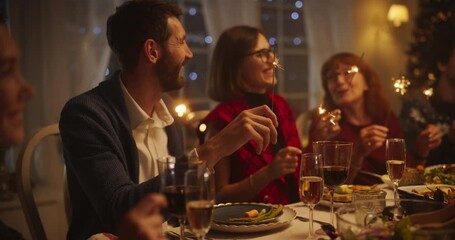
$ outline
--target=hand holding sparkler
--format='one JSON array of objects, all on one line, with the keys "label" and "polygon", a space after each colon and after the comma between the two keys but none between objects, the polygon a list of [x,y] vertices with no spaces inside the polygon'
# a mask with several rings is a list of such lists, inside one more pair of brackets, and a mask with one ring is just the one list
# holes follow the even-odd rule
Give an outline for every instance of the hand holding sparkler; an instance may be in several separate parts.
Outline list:
[{"label": "hand holding sparkler", "polygon": [[316,140],[329,140],[331,139],[340,133],[341,129],[338,122],[341,118],[341,110],[337,109],[332,111],[328,111],[322,107],[322,103],[318,109],[318,114],[314,123],[315,128],[312,128],[314,132],[313,137],[314,135]]},{"label": "hand holding sparkler", "polygon": [[415,144],[415,150],[418,157],[422,158],[426,158],[431,150],[436,148],[441,144],[442,140],[442,134],[439,128],[433,124],[429,124],[417,137]]}]

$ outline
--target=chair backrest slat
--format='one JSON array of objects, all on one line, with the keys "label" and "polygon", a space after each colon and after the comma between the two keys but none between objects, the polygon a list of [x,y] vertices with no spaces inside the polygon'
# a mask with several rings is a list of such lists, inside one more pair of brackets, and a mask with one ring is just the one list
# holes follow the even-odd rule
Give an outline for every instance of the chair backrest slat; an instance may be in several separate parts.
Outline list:
[{"label": "chair backrest slat", "polygon": [[22,207],[32,238],[36,240],[46,240],[47,238],[38,211],[32,191],[31,176],[31,168],[33,156],[35,149],[43,139],[49,136],[59,136],[59,131],[58,124],[52,124],[40,129],[27,140],[19,155],[16,168],[17,172],[17,186],[18,194]]}]

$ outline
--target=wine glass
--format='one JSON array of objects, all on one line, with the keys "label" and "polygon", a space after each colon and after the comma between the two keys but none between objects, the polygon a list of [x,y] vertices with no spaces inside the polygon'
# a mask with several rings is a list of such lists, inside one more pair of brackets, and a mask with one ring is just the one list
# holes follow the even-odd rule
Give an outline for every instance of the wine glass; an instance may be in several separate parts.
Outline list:
[{"label": "wine glass", "polygon": [[398,185],[403,175],[406,165],[406,153],[405,140],[400,138],[393,138],[389,139],[386,139],[386,151],[385,156],[387,171],[390,178],[393,183],[394,189],[394,198],[397,202],[397,191]]},{"label": "wine glass", "polygon": [[334,189],[338,186],[344,183],[348,176],[353,146],[353,142],[337,141],[317,141],[313,143],[313,152],[318,153],[322,155],[323,169],[324,185],[328,188],[329,192],[330,200],[330,223],[334,226],[334,212],[333,199]]},{"label": "wine glass", "polygon": [[185,171],[189,169],[187,164],[181,164],[177,163],[176,158],[172,156],[166,156],[158,159],[158,166],[160,177],[160,184],[161,192],[163,192],[166,197],[168,204],[168,210],[170,214],[178,218],[179,223],[180,227],[180,240],[186,239],[184,237],[184,220],[186,215],[185,202],[185,194],[187,190],[184,180],[185,178]]},{"label": "wine glass", "polygon": [[322,197],[323,193],[324,180],[323,179],[323,165],[322,158],[321,154],[313,153],[306,153],[302,155],[300,171],[299,195],[302,202],[309,207],[309,234],[307,239],[315,239],[319,238],[315,234],[313,228],[313,210],[315,205],[319,203]]},{"label": "wine glass", "polygon": [[215,202],[215,194],[214,171],[213,169],[208,169],[204,167],[198,167],[200,168],[188,170],[185,174],[185,185],[187,189],[185,196],[186,202],[186,209],[187,219],[189,223],[190,230],[196,235],[197,239],[203,240],[210,228],[211,223],[213,219],[214,206]]}]

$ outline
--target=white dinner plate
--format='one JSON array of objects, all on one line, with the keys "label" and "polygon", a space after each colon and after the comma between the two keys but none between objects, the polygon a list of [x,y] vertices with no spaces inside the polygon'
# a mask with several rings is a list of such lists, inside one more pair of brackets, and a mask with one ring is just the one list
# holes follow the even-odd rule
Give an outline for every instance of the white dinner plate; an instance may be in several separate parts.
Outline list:
[{"label": "white dinner plate", "polygon": [[440,165],[436,165],[430,166],[425,168],[424,172],[426,173],[431,172],[429,171],[433,169],[444,168],[454,168],[455,166],[455,164],[438,164]]},{"label": "white dinner plate", "polygon": [[[228,224],[224,224],[218,223],[214,220],[211,226],[211,230],[226,232],[242,232],[242,233],[266,231],[286,226],[295,218],[296,214],[295,210],[291,208],[284,206],[282,214],[275,219],[275,221],[264,223],[254,224],[250,225],[242,224],[238,225]],[[214,218],[224,219],[226,217],[220,215],[226,214],[227,212],[232,213],[236,216],[242,217],[245,209],[255,209],[259,206],[263,206],[269,208],[275,205],[270,204],[252,203],[228,203],[226,204],[219,204],[215,206],[214,213]]]}]

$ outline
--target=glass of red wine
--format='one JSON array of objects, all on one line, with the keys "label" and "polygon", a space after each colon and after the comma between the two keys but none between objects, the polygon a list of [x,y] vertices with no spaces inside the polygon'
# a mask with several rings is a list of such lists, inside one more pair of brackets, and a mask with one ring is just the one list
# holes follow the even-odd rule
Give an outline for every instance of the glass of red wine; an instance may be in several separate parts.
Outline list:
[{"label": "glass of red wine", "polygon": [[167,209],[169,213],[177,218],[179,222],[180,228],[180,240],[186,239],[184,237],[184,229],[185,231],[184,221],[186,216],[185,199],[186,192],[191,191],[191,187],[185,186],[185,173],[188,169],[188,163],[178,163],[175,157],[171,156],[166,156],[158,159],[158,166],[160,177],[160,185],[161,191],[165,196],[169,205]]},{"label": "glass of red wine", "polygon": [[318,236],[314,233],[313,226],[313,210],[315,205],[319,203],[322,197],[323,193],[324,182],[323,177],[323,165],[322,158],[321,154],[313,153],[306,153],[302,155],[300,173],[299,195],[301,200],[304,204],[308,206],[309,210],[309,236],[305,239],[318,239]]},{"label": "glass of red wine", "polygon": [[406,151],[405,140],[400,138],[392,138],[390,139],[386,139],[385,155],[386,165],[387,171],[390,178],[393,183],[394,189],[394,195],[395,203],[397,200],[397,191],[398,185],[404,173],[406,166]]},{"label": "glass of red wine", "polygon": [[197,239],[203,240],[210,228],[213,216],[215,201],[215,193],[214,170],[203,167],[200,167],[188,170],[185,174],[185,184],[187,187],[186,196],[186,213],[189,224],[189,229],[193,232]]},{"label": "glass of red wine", "polygon": [[323,173],[324,183],[327,188],[329,192],[330,200],[330,208],[331,212],[330,217],[330,223],[334,226],[334,214],[333,199],[334,189],[345,182],[347,178],[350,165],[353,146],[353,142],[339,141],[317,141],[313,143],[313,152],[321,154],[323,163]]}]

